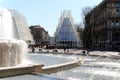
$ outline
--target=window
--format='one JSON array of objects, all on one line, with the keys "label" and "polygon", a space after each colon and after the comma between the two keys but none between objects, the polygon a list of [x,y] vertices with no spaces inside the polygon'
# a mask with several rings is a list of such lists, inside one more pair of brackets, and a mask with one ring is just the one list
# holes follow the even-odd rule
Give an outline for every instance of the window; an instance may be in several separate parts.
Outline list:
[{"label": "window", "polygon": [[111,22],[111,26],[114,26],[114,22],[112,20]]},{"label": "window", "polygon": [[117,27],[120,26],[120,23],[117,19],[116,21],[116,25]]},{"label": "window", "polygon": [[120,2],[116,2],[115,5],[115,7],[120,7]]},{"label": "window", "polygon": [[113,8],[115,4],[114,3],[110,4],[112,5]]},{"label": "window", "polygon": [[115,9],[112,9],[112,15],[113,17],[115,13]]},{"label": "window", "polygon": [[119,28],[120,26],[120,20],[119,22]]},{"label": "window", "polygon": [[116,9],[115,14],[117,16],[119,16],[120,14],[120,10],[118,9]]}]

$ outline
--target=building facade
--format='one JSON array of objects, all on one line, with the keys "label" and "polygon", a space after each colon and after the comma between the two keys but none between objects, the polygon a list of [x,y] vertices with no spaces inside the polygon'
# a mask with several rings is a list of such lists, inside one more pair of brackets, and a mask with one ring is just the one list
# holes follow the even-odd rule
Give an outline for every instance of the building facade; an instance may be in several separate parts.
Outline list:
[{"label": "building facade", "polygon": [[84,40],[84,47],[89,48],[103,50],[118,50],[120,47],[120,0],[103,0],[100,4],[90,11],[85,18],[85,22],[84,37],[85,35]]},{"label": "building facade", "polygon": [[47,45],[49,36],[48,32],[43,28],[39,25],[34,25],[29,27],[33,36],[33,38],[35,42],[35,46],[43,47],[43,46]]},{"label": "building facade", "polygon": [[81,28],[81,25],[75,25],[77,30],[77,33],[79,37],[80,43],[80,48],[83,48],[83,28]]},{"label": "building facade", "polygon": [[49,42],[48,47],[46,48],[52,49],[56,48],[55,37],[51,36],[50,36],[48,40]]},{"label": "building facade", "polygon": [[59,23],[55,33],[56,47],[61,48],[78,48],[80,43],[79,37],[77,31],[76,26],[75,26],[72,18],[71,15],[70,11],[64,11],[61,15]]}]

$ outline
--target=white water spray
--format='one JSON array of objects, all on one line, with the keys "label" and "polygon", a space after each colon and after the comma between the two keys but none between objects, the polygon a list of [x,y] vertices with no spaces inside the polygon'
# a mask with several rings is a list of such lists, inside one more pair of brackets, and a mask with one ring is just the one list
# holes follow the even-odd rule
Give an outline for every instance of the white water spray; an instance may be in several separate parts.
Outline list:
[{"label": "white water spray", "polygon": [[26,43],[24,41],[20,40],[20,36],[18,35],[18,31],[16,26],[14,25],[15,23],[13,22],[13,18],[10,11],[6,9],[2,8],[0,8],[0,67],[3,67],[14,66],[21,63],[22,59],[24,53],[26,53]]}]

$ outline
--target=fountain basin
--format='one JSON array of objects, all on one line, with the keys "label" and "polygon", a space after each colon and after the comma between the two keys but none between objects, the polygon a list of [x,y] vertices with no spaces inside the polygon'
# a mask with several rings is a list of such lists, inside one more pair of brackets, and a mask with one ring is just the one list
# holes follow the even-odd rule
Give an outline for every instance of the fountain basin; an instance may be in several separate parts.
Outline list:
[{"label": "fountain basin", "polygon": [[82,65],[84,61],[82,60],[77,60],[73,61],[65,63],[54,65],[50,66],[42,67],[42,73],[50,74],[51,73],[55,73],[61,71],[70,69],[78,66]]},{"label": "fountain basin", "polygon": [[37,71],[41,71],[42,68],[41,67],[45,66],[41,64],[42,65],[34,64],[35,65],[30,64],[32,65],[20,66],[15,66],[3,68],[0,68],[0,78],[3,77],[7,77],[11,76],[20,75],[29,74],[35,72],[37,69]]},{"label": "fountain basin", "polygon": [[33,74],[39,73],[48,74],[53,73],[64,70],[69,69],[80,65],[84,62],[81,60],[75,60],[77,61],[73,61],[65,63],[54,65],[50,66],[46,66],[46,67],[42,64],[34,64],[24,65],[18,66],[6,67],[0,68],[0,79],[2,77],[6,77],[18,75],[30,74],[35,73]]},{"label": "fountain basin", "polygon": [[23,55],[24,54],[26,53],[26,49],[27,49],[25,45],[27,44],[25,42],[21,40],[11,39],[0,39],[0,67],[4,67],[15,66],[21,63]]}]

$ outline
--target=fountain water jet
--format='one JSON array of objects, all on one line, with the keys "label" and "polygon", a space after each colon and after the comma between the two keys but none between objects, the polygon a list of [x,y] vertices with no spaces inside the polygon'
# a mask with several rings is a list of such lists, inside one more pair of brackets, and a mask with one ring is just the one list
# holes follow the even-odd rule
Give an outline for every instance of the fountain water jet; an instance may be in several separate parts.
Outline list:
[{"label": "fountain water jet", "polygon": [[24,41],[20,40],[20,36],[18,30],[17,31],[17,26],[13,25],[15,24],[13,21],[13,17],[10,11],[4,8],[0,8],[0,67],[3,67],[14,66],[21,63],[22,59],[24,53],[26,53],[26,49],[24,48],[27,48],[26,43]]},{"label": "fountain water jet", "polygon": [[0,68],[1,66],[0,71],[0,77],[3,77],[10,76],[23,74],[35,72],[41,72],[41,70],[43,66],[44,65],[38,65],[34,64],[28,65],[29,64],[25,65],[21,65],[22,61],[23,55],[25,55],[26,52],[27,54],[27,46],[26,42],[23,41],[25,41],[34,43],[31,35],[30,34],[29,29],[27,27],[26,22],[24,18],[21,14],[14,10],[8,10],[4,8],[0,8]]}]

